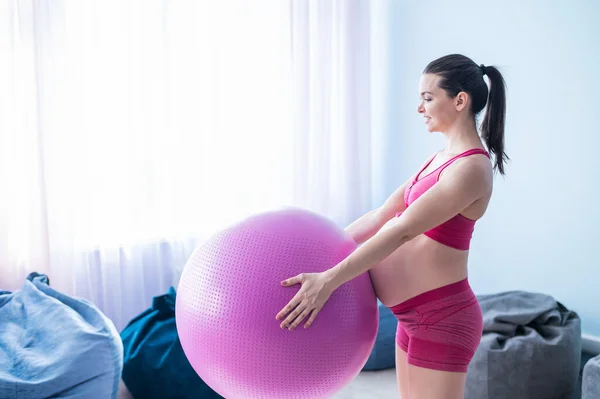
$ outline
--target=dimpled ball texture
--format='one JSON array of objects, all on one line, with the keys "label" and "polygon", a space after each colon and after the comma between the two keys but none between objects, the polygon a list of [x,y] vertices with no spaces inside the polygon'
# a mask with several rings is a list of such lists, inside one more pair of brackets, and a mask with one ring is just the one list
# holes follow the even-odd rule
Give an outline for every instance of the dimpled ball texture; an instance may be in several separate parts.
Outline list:
[{"label": "dimpled ball texture", "polygon": [[280,328],[281,321],[276,319],[276,315],[300,289],[300,284],[285,288],[280,281],[302,273],[323,271],[336,265],[356,249],[356,244],[344,231],[322,216],[300,209],[285,209],[255,215],[217,233],[195,250],[185,266],[179,283],[176,304],[176,318],[178,334],[186,356],[197,374],[214,390],[227,399],[255,398],[276,399],[299,398],[329,398],[342,389],[358,374],[368,359],[375,341],[378,327],[378,309],[375,293],[368,273],[364,273],[338,287],[332,294],[310,328],[304,329],[302,324],[292,331]]}]

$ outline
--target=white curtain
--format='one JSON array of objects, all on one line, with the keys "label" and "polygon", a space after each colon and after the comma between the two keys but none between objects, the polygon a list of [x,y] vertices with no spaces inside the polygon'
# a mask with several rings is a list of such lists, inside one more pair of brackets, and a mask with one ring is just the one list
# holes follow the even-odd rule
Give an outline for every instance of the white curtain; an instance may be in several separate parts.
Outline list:
[{"label": "white curtain", "polygon": [[18,289],[30,271],[48,273],[51,285],[66,293],[92,300],[121,328],[150,303],[152,297],[177,284],[178,276],[193,248],[220,228],[251,214],[288,205],[313,209],[344,225],[371,207],[369,27],[368,5],[359,1],[293,1],[271,0],[170,1],[164,0],[16,0],[0,2],[0,269],[0,289]]}]

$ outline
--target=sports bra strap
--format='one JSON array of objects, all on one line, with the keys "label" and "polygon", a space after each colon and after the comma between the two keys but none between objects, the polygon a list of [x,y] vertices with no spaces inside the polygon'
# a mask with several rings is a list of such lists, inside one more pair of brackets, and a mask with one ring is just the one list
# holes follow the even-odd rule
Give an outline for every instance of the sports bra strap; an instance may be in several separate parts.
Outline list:
[{"label": "sports bra strap", "polygon": [[436,180],[440,178],[439,177],[443,170],[457,159],[464,157],[465,157],[476,154],[480,154],[485,155],[489,158],[490,158],[490,156],[488,152],[482,149],[478,148],[474,148],[466,151],[453,157],[440,166],[439,168],[436,172],[437,175]]}]

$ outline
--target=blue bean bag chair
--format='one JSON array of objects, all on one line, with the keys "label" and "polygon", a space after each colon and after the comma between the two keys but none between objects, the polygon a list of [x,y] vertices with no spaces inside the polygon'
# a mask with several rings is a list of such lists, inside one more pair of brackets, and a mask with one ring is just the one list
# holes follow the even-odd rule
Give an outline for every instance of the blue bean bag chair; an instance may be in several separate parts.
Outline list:
[{"label": "blue bean bag chair", "polygon": [[152,399],[189,398],[217,399],[221,397],[208,386],[197,374],[191,366],[184,353],[177,334],[175,316],[175,306],[176,292],[172,286],[166,294],[154,297],[151,307],[130,321],[121,334],[124,347],[124,363],[122,380],[134,398]]},{"label": "blue bean bag chair", "polygon": [[96,307],[88,301],[67,296],[51,288],[47,276],[32,272],[18,292],[0,291],[0,399],[22,398],[33,399],[99,399],[116,398],[122,369],[123,349],[118,332],[111,321]]},{"label": "blue bean bag chair", "polygon": [[379,324],[375,343],[372,351],[363,369],[368,371],[386,369],[395,367],[395,339],[398,320],[391,311],[378,300],[379,316]]}]

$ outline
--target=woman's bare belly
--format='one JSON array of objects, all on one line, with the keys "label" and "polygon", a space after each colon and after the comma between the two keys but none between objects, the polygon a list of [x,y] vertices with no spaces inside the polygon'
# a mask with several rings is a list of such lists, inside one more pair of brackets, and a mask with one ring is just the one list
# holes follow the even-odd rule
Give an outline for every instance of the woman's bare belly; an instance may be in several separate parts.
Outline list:
[{"label": "woman's bare belly", "polygon": [[457,250],[439,243],[424,235],[420,235],[403,245],[383,261],[369,271],[377,296],[385,306],[391,307],[420,294],[427,291],[462,280],[467,277],[467,271],[468,251]]}]

